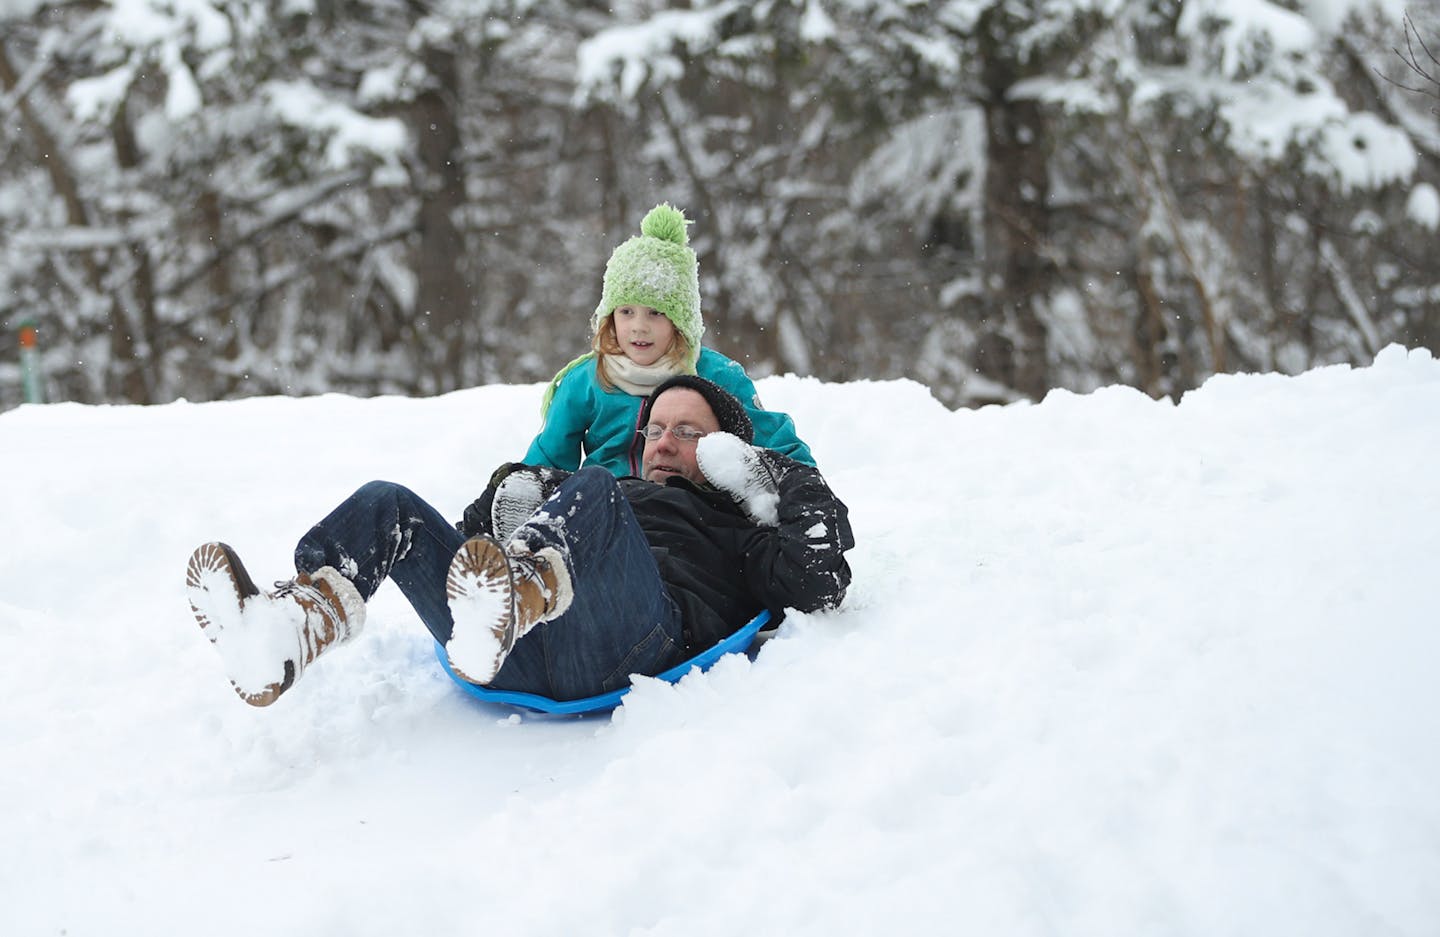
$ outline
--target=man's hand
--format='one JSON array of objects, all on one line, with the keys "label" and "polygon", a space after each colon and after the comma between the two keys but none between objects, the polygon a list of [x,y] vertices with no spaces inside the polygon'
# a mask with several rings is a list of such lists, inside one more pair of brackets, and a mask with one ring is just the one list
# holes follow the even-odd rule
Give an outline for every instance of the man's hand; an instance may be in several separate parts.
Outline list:
[{"label": "man's hand", "polygon": [[709,483],[732,497],[752,521],[761,526],[778,526],[779,484],[785,473],[782,459],[768,450],[750,445],[730,433],[712,432],[698,441],[696,453],[698,466]]},{"label": "man's hand", "polygon": [[733,498],[759,529],[748,536],[743,564],[746,580],[768,608],[793,608],[806,612],[838,607],[846,593],[852,574],[843,554],[855,546],[846,506],[836,497],[816,468],[793,460],[773,450],[747,445],[737,438],[722,432],[708,434],[698,441],[696,462],[709,484]]}]

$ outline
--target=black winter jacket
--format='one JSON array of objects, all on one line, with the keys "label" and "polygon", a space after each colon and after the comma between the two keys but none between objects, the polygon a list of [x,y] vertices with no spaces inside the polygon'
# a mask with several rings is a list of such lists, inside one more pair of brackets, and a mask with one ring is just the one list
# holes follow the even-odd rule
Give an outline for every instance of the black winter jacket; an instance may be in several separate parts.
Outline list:
[{"label": "black winter jacket", "polygon": [[843,553],[855,545],[846,509],[814,468],[785,458],[785,472],[779,484],[778,527],[757,526],[724,492],[698,488],[685,479],[673,477],[663,486],[634,478],[622,479],[621,486],[647,536],[664,581],[682,613],[688,652],[699,653],[740,628],[762,609],[769,609],[777,623],[786,607],[808,612],[840,605],[852,575]]},{"label": "black winter jacket", "polygon": [[[852,577],[844,553],[855,545],[847,509],[813,467],[767,452],[779,470],[777,526],[761,526],[749,519],[728,495],[673,476],[664,486],[629,476],[618,482],[650,544],[662,578],[682,614],[687,654],[700,653],[741,628],[762,609],[769,609],[777,623],[787,607],[807,612],[839,606]],[[493,532],[488,529],[495,486],[504,475],[523,467],[511,464],[498,471],[485,495],[472,506],[460,526],[468,535]],[[553,486],[566,474],[549,468],[543,470]]]}]

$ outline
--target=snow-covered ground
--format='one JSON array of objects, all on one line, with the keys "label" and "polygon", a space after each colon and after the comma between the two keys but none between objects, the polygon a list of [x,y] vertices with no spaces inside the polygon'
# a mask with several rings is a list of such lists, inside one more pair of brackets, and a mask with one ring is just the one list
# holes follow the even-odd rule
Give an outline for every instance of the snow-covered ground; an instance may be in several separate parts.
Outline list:
[{"label": "snow-covered ground", "polygon": [[0,511],[7,543],[0,557],[0,933],[7,935],[735,935],[739,934],[1230,935],[1437,935],[1440,917],[1440,361],[1392,346],[1368,368],[1325,367],[1298,377],[1222,376],[1175,404],[1118,388],[1002,408],[951,413],[909,381],[832,385],[791,377],[760,382],[766,405],[790,411],[853,516],[855,587],[838,613],[793,616],[753,661],[734,656],[674,687],[646,681],[611,718],[524,717],[467,698],[441,674],[428,635],[390,584],[373,601],[365,635],[317,664],[275,707],[254,711],[236,698],[186,606],[182,569],[192,547],[210,538],[229,541],[261,580],[286,578],[293,540],[357,485],[375,477],[402,481],[456,517],[499,462],[519,456],[535,427],[541,386],[479,388],[432,399],[277,398],[151,407],[31,406],[0,414]]}]

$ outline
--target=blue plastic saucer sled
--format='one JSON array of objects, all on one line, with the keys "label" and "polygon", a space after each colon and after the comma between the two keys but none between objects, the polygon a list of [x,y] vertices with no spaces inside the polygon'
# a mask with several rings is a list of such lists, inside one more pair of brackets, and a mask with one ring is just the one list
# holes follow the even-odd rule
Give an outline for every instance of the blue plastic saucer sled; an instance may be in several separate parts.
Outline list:
[{"label": "blue plastic saucer sled", "polygon": [[[436,641],[436,656],[447,674],[468,694],[486,702],[501,703],[540,712],[562,714],[590,713],[613,710],[629,690],[630,685],[608,693],[571,700],[556,700],[541,695],[519,691],[496,689],[471,683],[456,674],[450,665],[444,646]],[[677,682],[693,668],[706,671],[721,657],[729,653],[743,653],[749,649],[759,631],[770,619],[769,610],[763,610],[742,628],[710,648],[659,674],[654,678],[672,683]]]}]

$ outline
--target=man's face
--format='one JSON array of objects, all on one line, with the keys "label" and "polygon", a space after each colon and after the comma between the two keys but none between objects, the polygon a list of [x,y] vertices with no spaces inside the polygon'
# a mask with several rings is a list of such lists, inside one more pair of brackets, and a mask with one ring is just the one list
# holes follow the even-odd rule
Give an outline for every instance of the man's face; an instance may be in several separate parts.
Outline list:
[{"label": "man's face", "polygon": [[[662,484],[671,476],[679,475],[698,485],[706,482],[696,460],[696,440],[684,441],[677,439],[672,432],[665,432],[658,440],[646,440],[643,455],[644,477],[651,482]],[[707,433],[719,431],[719,423],[704,397],[690,388],[676,387],[667,390],[655,400],[649,415],[649,425],[671,430],[682,425]]]}]

